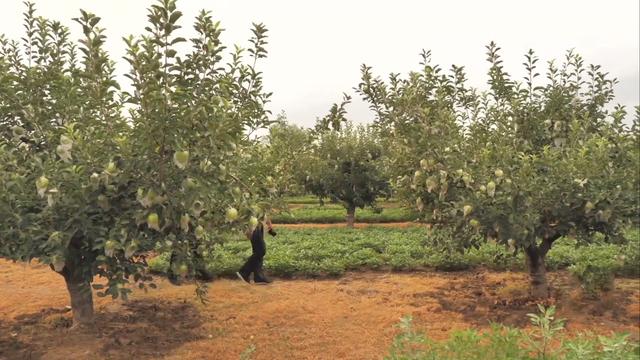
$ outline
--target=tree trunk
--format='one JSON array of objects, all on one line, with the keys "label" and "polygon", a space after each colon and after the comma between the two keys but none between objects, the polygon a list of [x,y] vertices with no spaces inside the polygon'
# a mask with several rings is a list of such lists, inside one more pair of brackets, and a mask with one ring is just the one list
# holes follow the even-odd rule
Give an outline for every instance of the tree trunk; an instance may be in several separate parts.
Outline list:
[{"label": "tree trunk", "polygon": [[73,327],[84,326],[93,326],[94,314],[91,284],[80,276],[71,271],[64,271],[63,275],[65,280],[70,297],[73,316]]},{"label": "tree trunk", "polygon": [[528,247],[525,252],[530,276],[531,292],[532,297],[537,298],[545,298],[549,297],[549,289],[547,281],[545,259],[546,252],[541,251],[536,246]]},{"label": "tree trunk", "polygon": [[346,216],[347,227],[352,228],[354,227],[355,216],[355,212],[356,210],[354,206],[349,206],[347,209],[347,218]]},{"label": "tree trunk", "polygon": [[[82,327],[89,327],[93,326],[94,320],[94,314],[91,282],[93,279],[93,275],[86,265],[94,263],[97,255],[95,252],[88,252],[83,249],[83,239],[82,234],[76,233],[72,237],[68,247],[68,252],[63,269],[57,272],[64,278],[70,298],[73,317],[73,328]],[[51,267],[55,272],[55,268],[51,264]]]}]

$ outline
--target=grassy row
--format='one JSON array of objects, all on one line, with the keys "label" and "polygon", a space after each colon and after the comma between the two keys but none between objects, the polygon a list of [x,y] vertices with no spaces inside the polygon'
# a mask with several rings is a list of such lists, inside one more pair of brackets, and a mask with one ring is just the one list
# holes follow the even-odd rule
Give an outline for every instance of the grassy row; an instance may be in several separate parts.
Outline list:
[{"label": "grassy row", "polygon": [[319,204],[319,201],[317,197],[310,195],[302,195],[300,196],[296,196],[286,197],[285,200],[288,204],[311,204],[309,205]]},{"label": "grassy row", "polygon": [[[273,217],[274,223],[288,224],[295,223],[338,223],[345,222],[346,214],[346,210],[341,205],[335,204],[327,204],[323,206],[315,205],[303,205],[292,210],[290,214],[282,213]],[[416,220],[419,216],[415,211],[401,207],[385,207],[379,213],[369,208],[361,209],[357,209],[355,216],[356,222],[373,223],[404,222]]]},{"label": "grassy row", "polygon": [[[279,229],[277,238],[267,237],[267,255],[265,259],[265,268],[270,274],[283,277],[296,276],[336,276],[350,270],[371,269],[415,270],[429,268],[446,271],[462,270],[480,266],[496,270],[522,270],[525,263],[521,252],[514,256],[513,252],[500,245],[488,243],[461,253],[450,249],[452,235],[444,231],[427,234],[425,228],[411,228],[395,229],[370,227],[359,229],[333,228],[317,229]],[[562,269],[578,263],[597,263],[614,259],[612,271],[619,275],[638,276],[640,260],[639,240],[635,240],[625,245],[599,244],[580,247],[573,239],[560,239],[548,254],[547,265],[549,269]],[[207,269],[214,274],[222,276],[234,274],[251,252],[250,242],[240,237],[217,245],[214,251],[205,258]],[[168,256],[164,254],[150,261],[150,268],[157,272],[166,272],[168,268]]]},{"label": "grassy row", "polygon": [[[302,195],[298,196],[293,196],[285,197],[284,201],[289,204],[296,205],[304,204],[309,205],[319,205],[320,203],[318,197],[311,195]],[[400,204],[398,200],[393,198],[389,199],[383,198],[378,198],[377,201],[378,204],[389,204],[393,205]],[[325,200],[325,204],[331,204],[326,198]]]}]

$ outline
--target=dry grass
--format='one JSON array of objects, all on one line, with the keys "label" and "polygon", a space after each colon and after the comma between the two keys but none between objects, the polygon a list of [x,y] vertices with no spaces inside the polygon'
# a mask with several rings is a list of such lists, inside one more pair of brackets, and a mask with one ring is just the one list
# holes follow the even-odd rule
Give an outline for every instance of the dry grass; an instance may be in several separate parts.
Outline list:
[{"label": "dry grass", "polygon": [[[384,355],[396,331],[394,325],[402,315],[412,315],[417,328],[426,331],[432,338],[443,339],[451,330],[471,327],[484,328],[493,320],[516,326],[527,326],[526,312],[535,312],[535,304],[512,288],[527,286],[525,274],[484,272],[438,273],[352,273],[340,279],[326,280],[277,280],[269,286],[246,285],[235,280],[219,280],[210,284],[209,304],[203,305],[194,298],[194,285],[174,286],[158,278],[159,289],[147,293],[137,292],[128,303],[96,298],[97,317],[102,324],[92,333],[80,333],[64,328],[70,314],[63,309],[69,303],[62,278],[44,266],[14,264],[0,260],[0,358],[42,357],[49,359],[154,359],[158,358],[179,359],[238,359],[241,353],[255,346],[252,359],[379,359]],[[640,280],[619,280],[620,289],[598,300],[585,300],[572,292],[569,277],[564,273],[553,273],[550,277],[557,290],[555,301],[559,309],[559,317],[566,318],[569,332],[589,330],[605,334],[615,331],[629,331],[637,341],[640,315]]]}]

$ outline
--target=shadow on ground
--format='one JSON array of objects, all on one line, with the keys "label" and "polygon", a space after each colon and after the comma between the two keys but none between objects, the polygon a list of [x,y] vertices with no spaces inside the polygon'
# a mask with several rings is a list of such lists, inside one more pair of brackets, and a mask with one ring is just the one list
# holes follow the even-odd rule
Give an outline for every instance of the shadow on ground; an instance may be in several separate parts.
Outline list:
[{"label": "shadow on ground", "polygon": [[[570,319],[575,318],[583,322],[613,323],[631,325],[640,323],[640,316],[629,312],[628,308],[632,303],[633,291],[619,288],[614,292],[600,294],[596,297],[587,297],[582,293],[578,284],[565,274],[555,273],[549,275],[551,297],[542,300],[533,298],[528,294],[526,282],[504,279],[493,281],[486,279],[483,273],[467,273],[467,281],[457,281],[456,276],[452,275],[452,281],[445,287],[413,295],[416,301],[430,298],[436,300],[442,311],[454,312],[462,315],[464,321],[477,327],[483,327],[491,323],[499,323],[515,327],[523,327],[531,324],[527,314],[539,313],[538,304],[548,306],[555,305],[558,311],[558,318],[566,317]],[[568,320],[565,325],[571,326],[574,321]],[[469,276],[474,277],[473,281],[468,281]]]},{"label": "shadow on ground", "polygon": [[[65,309],[44,309],[40,312],[22,315],[10,322],[0,320],[0,359],[81,358],[107,358],[112,359],[157,358],[165,356],[173,350],[186,344],[203,338],[201,329],[202,323],[200,313],[191,303],[159,300],[137,300],[108,306],[98,310],[96,314],[96,327],[92,329],[71,329],[71,312]],[[97,354],[94,349],[99,349]],[[73,354],[69,353],[70,348]]]}]

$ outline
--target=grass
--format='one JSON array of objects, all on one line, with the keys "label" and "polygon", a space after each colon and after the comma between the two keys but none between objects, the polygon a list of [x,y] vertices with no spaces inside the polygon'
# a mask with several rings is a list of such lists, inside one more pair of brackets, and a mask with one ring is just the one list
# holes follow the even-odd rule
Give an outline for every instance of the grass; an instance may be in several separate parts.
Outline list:
[{"label": "grass", "polygon": [[[296,223],[341,223],[346,221],[346,210],[341,204],[326,204],[322,206],[317,204],[300,204],[291,210],[290,214],[283,213],[273,216],[273,223],[287,224]],[[356,209],[355,222],[372,223],[406,222],[416,220],[419,216],[415,211],[401,207],[396,203],[390,202],[384,202],[379,204],[383,210],[378,212],[370,208],[360,209]]]},{"label": "grass", "polygon": [[425,334],[413,329],[411,316],[403,317],[398,327],[401,331],[394,339],[385,360],[425,359],[472,360],[497,359],[512,360],[595,360],[610,359],[625,360],[638,359],[640,355],[640,348],[637,341],[630,340],[628,334],[613,334],[609,336],[598,336],[588,333],[583,333],[578,336],[567,336],[564,321],[555,317],[555,308],[539,306],[540,314],[527,314],[531,321],[532,330],[526,331],[493,323],[490,330],[481,332],[475,329],[454,331],[445,341],[434,341]]},{"label": "grass", "polygon": [[[297,196],[290,196],[284,198],[285,202],[289,204],[300,204],[319,205],[319,200],[317,196],[311,195],[301,195]],[[378,198],[376,202],[383,203],[398,203],[398,201],[392,198],[393,199]],[[324,199],[326,204],[330,204],[329,200]]]},{"label": "grass", "polygon": [[318,205],[319,201],[317,197],[310,195],[302,195],[300,196],[295,196],[287,197],[285,198],[285,202],[289,204],[303,204]]},{"label": "grass", "polygon": [[[475,267],[484,267],[496,270],[522,270],[525,262],[521,252],[516,256],[502,245],[486,243],[477,248],[472,248],[463,252],[458,252],[450,248],[452,234],[445,231],[433,232],[429,236],[424,228],[381,228],[372,227],[357,229],[337,228],[279,229],[276,238],[267,237],[267,255],[265,259],[265,268],[270,274],[283,277],[298,276],[316,277],[321,276],[338,276],[349,270],[374,269],[417,270],[428,268],[445,271],[465,270]],[[547,256],[547,264],[550,269],[560,269],[569,267],[584,258],[585,253],[607,258],[625,255],[624,260],[619,260],[611,270],[620,275],[638,276],[637,269],[640,259],[638,241],[632,241],[626,245],[598,244],[579,247],[575,240],[561,238]],[[250,242],[238,235],[223,243],[216,244],[213,252],[205,257],[206,268],[212,273],[221,276],[232,276],[251,253]],[[168,268],[168,255],[164,254],[150,261],[151,270],[158,272],[166,272]]]}]

